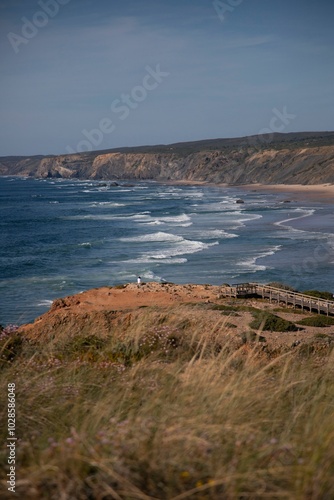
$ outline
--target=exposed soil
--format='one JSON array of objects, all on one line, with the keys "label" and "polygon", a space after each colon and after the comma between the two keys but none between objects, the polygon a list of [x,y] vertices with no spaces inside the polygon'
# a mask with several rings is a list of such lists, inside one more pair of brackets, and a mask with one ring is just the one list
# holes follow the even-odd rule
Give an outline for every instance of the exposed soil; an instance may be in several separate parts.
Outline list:
[{"label": "exposed soil", "polygon": [[[41,341],[66,335],[74,336],[78,333],[104,335],[115,333],[115,326],[124,332],[126,325],[138,321],[143,314],[152,314],[153,320],[161,315],[188,320],[192,328],[197,327],[203,328],[203,334],[219,329],[222,337],[240,343],[241,334],[249,332],[249,325],[253,318],[252,311],[246,308],[262,309],[273,313],[296,324],[303,318],[312,314],[299,311],[260,299],[232,299],[223,297],[219,286],[187,284],[183,285],[149,282],[141,285],[129,284],[118,287],[105,287],[91,290],[72,296],[56,300],[47,313],[36,319],[34,323],[21,326],[20,331],[29,338]],[[334,326],[324,328],[312,327],[301,327],[297,332],[255,332],[263,337],[261,345],[271,351],[280,351],[306,344],[313,344],[317,350],[326,349],[334,340]],[[224,310],[224,305],[229,308]]]}]

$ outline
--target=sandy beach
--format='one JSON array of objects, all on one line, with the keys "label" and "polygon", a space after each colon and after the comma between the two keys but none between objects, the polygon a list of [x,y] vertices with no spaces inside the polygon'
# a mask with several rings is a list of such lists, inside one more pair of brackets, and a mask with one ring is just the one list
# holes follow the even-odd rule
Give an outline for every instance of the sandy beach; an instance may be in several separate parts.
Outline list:
[{"label": "sandy beach", "polygon": [[183,185],[204,186],[229,188],[236,188],[249,191],[258,191],[278,193],[286,193],[289,197],[289,200],[292,195],[295,200],[312,200],[327,203],[334,203],[334,184],[314,184],[310,185],[296,184],[266,184],[256,183],[241,185],[234,185],[223,183],[216,184],[203,181],[195,181],[182,180],[178,181],[169,181],[165,184],[172,185]]},{"label": "sandy beach", "polygon": [[302,200],[312,200],[324,203],[334,203],[334,184],[303,185],[299,184],[284,184],[268,185],[257,183],[253,183],[255,184],[243,185],[237,187],[249,191],[260,191],[278,193],[285,193],[290,197],[299,201]]}]

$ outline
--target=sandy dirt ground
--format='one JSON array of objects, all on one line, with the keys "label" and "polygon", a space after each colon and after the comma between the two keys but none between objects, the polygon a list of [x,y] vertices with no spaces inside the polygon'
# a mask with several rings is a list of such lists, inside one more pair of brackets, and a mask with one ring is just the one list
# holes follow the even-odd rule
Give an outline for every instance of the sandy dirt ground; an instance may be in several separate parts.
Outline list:
[{"label": "sandy dirt ground", "polygon": [[[112,311],[119,315],[131,313],[141,314],[142,308],[151,308],[164,310],[166,314],[181,314],[183,318],[188,317],[194,325],[204,324],[207,331],[219,325],[223,335],[230,339],[239,339],[241,334],[250,330],[249,325],[253,318],[251,312],[245,311],[239,306],[246,306],[268,311],[297,324],[303,317],[309,317],[310,313],[297,311],[279,304],[260,299],[233,299],[222,296],[221,287],[217,286],[188,284],[189,285],[177,285],[170,283],[163,284],[151,282],[139,285],[132,283],[117,287],[105,287],[94,289],[72,296],[56,300],[48,312],[36,319],[34,323],[22,326],[21,331],[32,337],[38,332],[38,337],[43,336],[43,331],[49,331],[62,322],[66,316],[76,317],[78,322],[84,322],[88,316],[97,317],[93,315],[107,311]],[[290,347],[303,343],[327,341],[323,337],[334,338],[334,325],[325,328],[311,327],[303,327],[299,331],[283,333],[277,332],[256,332],[265,337],[267,345],[272,349],[281,348],[285,346]],[[216,310],[209,305],[233,306],[234,312]],[[202,308],[201,304],[208,305]]]}]

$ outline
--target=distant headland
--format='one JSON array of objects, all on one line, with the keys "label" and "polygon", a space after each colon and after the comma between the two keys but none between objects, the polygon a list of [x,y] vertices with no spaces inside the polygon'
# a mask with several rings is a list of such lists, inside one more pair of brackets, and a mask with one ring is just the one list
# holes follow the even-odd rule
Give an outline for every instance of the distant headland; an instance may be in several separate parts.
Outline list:
[{"label": "distant headland", "polygon": [[108,150],[81,152],[71,154],[40,156],[14,156],[0,157],[0,176],[26,176],[34,178],[53,178],[107,180],[115,181],[129,179],[180,182],[199,182],[217,184],[240,185],[261,183],[267,185],[314,185],[334,183],[334,132],[301,132],[297,133],[277,133],[226,139],[217,139],[162,145],[120,148]]}]

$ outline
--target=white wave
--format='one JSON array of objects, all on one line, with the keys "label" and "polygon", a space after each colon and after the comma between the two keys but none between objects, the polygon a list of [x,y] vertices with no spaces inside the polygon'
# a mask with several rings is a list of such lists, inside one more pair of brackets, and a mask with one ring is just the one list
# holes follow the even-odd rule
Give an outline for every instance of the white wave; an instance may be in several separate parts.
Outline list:
[{"label": "white wave", "polygon": [[182,190],[168,190],[168,191],[156,193],[154,197],[162,199],[167,199],[172,197],[174,199],[182,199],[182,200],[194,198],[203,198],[204,194],[204,193],[199,191],[197,192],[185,192]]},{"label": "white wave", "polygon": [[181,227],[190,227],[192,224],[192,222],[188,222],[190,223],[185,223],[173,224],[178,226]]},{"label": "white wave", "polygon": [[93,203],[87,206],[89,206],[94,208],[98,207],[99,208],[108,208],[121,207],[126,206],[126,205],[122,203],[112,202],[95,202]]},{"label": "white wave", "polygon": [[91,248],[92,246],[93,245],[89,242],[84,242],[77,245],[83,247],[87,248]]},{"label": "white wave", "polygon": [[238,220],[241,222],[246,222],[251,220],[255,220],[263,218],[263,216],[259,214],[242,213],[243,217]]},{"label": "white wave", "polygon": [[38,303],[37,304],[38,307],[50,307],[52,305],[53,301],[51,300],[43,300]]},{"label": "white wave", "polygon": [[[138,258],[128,261],[123,261],[127,263],[148,263],[148,264],[161,262],[166,263],[182,263],[187,261],[187,259],[181,258],[176,261],[175,257],[196,253],[206,250],[212,246],[220,244],[216,241],[211,243],[205,243],[201,241],[190,240],[184,239],[184,238],[166,233],[155,233],[155,238],[160,238],[159,240],[155,239],[154,241],[167,241],[165,242],[176,243],[168,248],[163,248],[155,251],[142,253]],[[170,238],[167,240],[162,238]]]},{"label": "white wave", "polygon": [[145,271],[141,273],[141,277],[146,280],[160,281],[163,279],[160,276],[156,275],[151,271]]},{"label": "white wave", "polygon": [[241,211],[232,211],[234,212],[230,212],[226,213],[226,218],[224,219],[224,223],[229,224],[231,224],[228,228],[233,230],[238,229],[245,227],[245,223],[263,218],[263,216],[259,214],[248,214]]},{"label": "white wave", "polygon": [[190,217],[188,215],[184,214],[177,216],[163,216],[158,218],[158,220],[159,220],[166,223],[182,222],[186,222],[190,221]]},{"label": "white wave", "polygon": [[191,218],[186,214],[181,214],[183,215],[173,216],[166,216],[150,217],[145,221],[143,221],[143,224],[148,225],[160,225],[164,224],[169,225],[180,227],[188,227],[192,225]]},{"label": "white wave", "polygon": [[238,237],[238,235],[221,230],[217,229],[219,230],[212,230],[202,231],[198,233],[199,238],[209,239],[222,238],[226,239],[229,238],[234,238]]},{"label": "white wave", "polygon": [[285,224],[289,222],[301,219],[307,217],[312,216],[315,212],[314,208],[309,210],[297,208],[294,213],[304,212],[300,215],[296,217],[291,217],[287,219],[277,222],[273,224],[277,226],[283,227],[290,230],[291,229],[295,231],[299,231],[303,232],[305,231],[298,230],[293,228],[293,227]]},{"label": "white wave", "polygon": [[257,255],[252,257],[248,257],[248,258],[242,261],[237,263],[237,266],[243,268],[245,273],[246,272],[251,272],[253,273],[259,271],[264,271],[268,269],[268,267],[264,265],[261,265],[257,264],[257,260],[261,258],[267,257],[273,255],[279,251],[282,247],[281,245],[277,245]]},{"label": "white wave", "polygon": [[220,244],[217,241],[212,243],[206,243],[199,241],[189,240],[183,239],[171,248],[166,248],[161,250],[143,254],[143,257],[150,259],[150,262],[160,261],[181,255],[191,254],[207,250],[209,247]]},{"label": "white wave", "polygon": [[183,241],[183,237],[163,232],[157,232],[155,233],[142,235],[140,236],[124,238],[120,238],[120,241],[125,242],[137,242],[135,243],[144,242],[167,242],[165,241],[176,242]]},{"label": "white wave", "polygon": [[146,225],[160,225],[165,224],[159,220],[152,220],[154,221],[143,223]]},{"label": "white wave", "polygon": [[[288,237],[295,239],[310,240],[326,239],[327,238],[332,239],[334,235],[333,233],[328,233],[308,230],[304,230],[295,228],[287,223],[298,220],[308,217],[312,216],[316,211],[315,209],[308,209],[298,208],[294,210],[295,214],[302,213],[302,215],[297,215],[297,217],[291,217],[287,219],[274,223],[274,225],[279,226],[281,229],[286,230],[285,235]],[[280,231],[279,235],[285,234]]]},{"label": "white wave", "polygon": [[251,272],[253,273],[259,271],[264,271],[268,269],[268,267],[263,265],[257,265],[256,263],[257,259],[266,256],[264,255],[260,255],[260,256],[247,259],[246,260],[242,262],[237,264],[238,267],[240,267],[244,268],[246,272]]},{"label": "white wave", "polygon": [[64,219],[69,220],[149,220],[149,216],[144,214],[119,215],[105,214],[94,215],[92,214],[88,214],[86,215],[80,215],[74,216],[64,217]]},{"label": "white wave", "polygon": [[201,191],[195,191],[191,192],[187,192],[183,195],[187,198],[202,198],[204,197],[204,193]]},{"label": "white wave", "polygon": [[109,214],[94,214],[80,215],[65,217],[66,220],[135,220],[140,223],[147,225],[159,225],[163,224],[176,226],[183,227],[187,227],[193,224],[192,223],[189,216],[185,214],[178,216],[168,216],[154,217],[150,216],[151,212],[147,211],[136,214],[121,214],[117,215]]},{"label": "white wave", "polygon": [[[136,259],[126,260],[128,261],[122,261],[127,263],[125,264],[148,264],[157,263],[157,260],[152,258],[148,256],[144,256]],[[166,264],[182,264],[187,262],[187,258],[167,258],[160,262]]]}]

